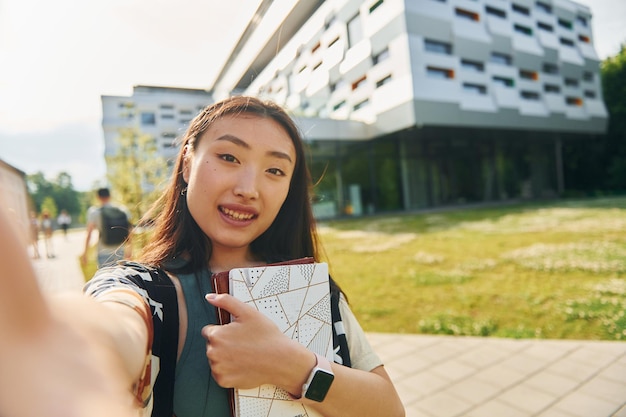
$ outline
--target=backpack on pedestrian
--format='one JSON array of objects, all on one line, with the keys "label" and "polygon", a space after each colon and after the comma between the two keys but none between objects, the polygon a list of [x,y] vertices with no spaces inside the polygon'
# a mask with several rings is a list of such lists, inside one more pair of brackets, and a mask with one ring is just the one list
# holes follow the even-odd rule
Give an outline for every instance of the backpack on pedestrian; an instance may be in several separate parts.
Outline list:
[{"label": "backpack on pedestrian", "polygon": [[109,246],[122,244],[127,238],[130,232],[130,222],[127,215],[124,211],[117,207],[109,205],[106,205],[101,208],[101,237],[102,243]]}]

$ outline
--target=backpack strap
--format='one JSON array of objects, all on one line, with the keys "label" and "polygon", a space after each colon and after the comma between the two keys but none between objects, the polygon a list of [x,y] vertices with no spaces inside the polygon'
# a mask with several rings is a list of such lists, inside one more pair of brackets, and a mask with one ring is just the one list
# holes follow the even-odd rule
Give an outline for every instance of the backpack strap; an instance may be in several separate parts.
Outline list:
[{"label": "backpack strap", "polygon": [[335,354],[334,357],[334,361],[339,364],[349,367],[351,367],[351,359],[347,340],[339,307],[340,291],[332,289],[330,294],[331,314],[332,325],[333,345]]},{"label": "backpack strap", "polygon": [[[150,300],[150,305],[154,330],[154,339],[152,349],[152,354],[159,358],[159,369],[152,392],[153,402],[152,416],[173,416],[173,399],[179,328],[179,319],[176,289],[168,275],[164,270],[126,261],[122,264],[144,274],[129,278],[146,291]],[[147,271],[149,278],[144,275]]]}]

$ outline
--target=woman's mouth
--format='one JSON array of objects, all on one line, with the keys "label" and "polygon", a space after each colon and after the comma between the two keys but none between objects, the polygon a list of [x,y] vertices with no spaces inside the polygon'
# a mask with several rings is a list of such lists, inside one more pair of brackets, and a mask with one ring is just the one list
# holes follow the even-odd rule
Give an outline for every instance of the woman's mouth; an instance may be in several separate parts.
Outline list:
[{"label": "woman's mouth", "polygon": [[254,213],[236,211],[220,206],[219,208],[222,213],[231,218],[235,220],[243,221],[246,220],[250,220],[255,217]]}]

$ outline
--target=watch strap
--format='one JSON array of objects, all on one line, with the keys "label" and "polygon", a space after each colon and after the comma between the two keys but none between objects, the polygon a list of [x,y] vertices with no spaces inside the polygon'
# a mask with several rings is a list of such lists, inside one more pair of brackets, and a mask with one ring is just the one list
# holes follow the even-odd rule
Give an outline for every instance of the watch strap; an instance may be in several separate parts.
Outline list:
[{"label": "watch strap", "polygon": [[301,401],[305,399],[305,395],[317,371],[321,370],[334,376],[331,365],[330,361],[325,357],[314,352],[316,359],[316,364],[312,369],[306,381],[302,387],[302,391],[299,397],[294,396],[293,394],[289,393],[288,394],[291,399],[295,401]]}]

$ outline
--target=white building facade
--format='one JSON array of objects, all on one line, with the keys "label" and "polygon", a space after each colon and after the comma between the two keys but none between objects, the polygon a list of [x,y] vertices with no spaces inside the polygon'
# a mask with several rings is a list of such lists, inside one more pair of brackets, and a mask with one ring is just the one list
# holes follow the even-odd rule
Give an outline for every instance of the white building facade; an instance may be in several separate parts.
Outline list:
[{"label": "white building facade", "polygon": [[118,140],[122,129],[131,128],[151,136],[155,139],[159,156],[163,157],[171,165],[178,150],[176,139],[183,135],[190,121],[205,107],[213,102],[212,94],[206,90],[181,88],[150,86],[134,86],[132,96],[101,96],[103,115],[102,123],[105,142],[105,158],[117,154]]},{"label": "white building facade", "polygon": [[288,108],[296,117],[312,152],[314,180],[320,180],[318,190],[327,215],[412,209],[448,204],[508,199],[548,197],[560,194],[564,187],[561,152],[563,141],[589,138],[606,132],[608,118],[602,95],[598,56],[594,50],[590,9],[569,0],[288,0],[271,2],[264,0],[213,87],[217,98],[235,92],[271,99]]}]

